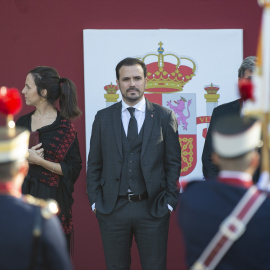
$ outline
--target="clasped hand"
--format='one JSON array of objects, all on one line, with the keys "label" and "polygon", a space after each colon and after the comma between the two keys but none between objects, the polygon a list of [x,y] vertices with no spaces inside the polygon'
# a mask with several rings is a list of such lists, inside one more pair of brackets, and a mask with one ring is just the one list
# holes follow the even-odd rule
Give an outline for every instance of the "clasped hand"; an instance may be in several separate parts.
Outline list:
[{"label": "clasped hand", "polygon": [[28,151],[29,155],[27,159],[30,164],[39,164],[39,162],[40,158],[44,159],[44,150],[42,147],[41,149],[42,143],[40,143],[34,146],[30,149],[28,149]]}]

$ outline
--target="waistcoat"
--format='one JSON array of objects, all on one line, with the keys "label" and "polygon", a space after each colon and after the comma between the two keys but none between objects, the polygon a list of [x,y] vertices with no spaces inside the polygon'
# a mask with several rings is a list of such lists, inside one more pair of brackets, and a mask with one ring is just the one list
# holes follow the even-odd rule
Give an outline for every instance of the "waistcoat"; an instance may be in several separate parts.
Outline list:
[{"label": "waistcoat", "polygon": [[122,126],[122,143],[123,159],[123,163],[121,173],[121,178],[120,182],[119,195],[126,195],[129,188],[135,195],[143,194],[146,190],[145,182],[142,171],[140,159],[141,155],[142,144],[144,125],[142,127],[137,137],[132,145],[130,146],[124,130],[123,125]]}]

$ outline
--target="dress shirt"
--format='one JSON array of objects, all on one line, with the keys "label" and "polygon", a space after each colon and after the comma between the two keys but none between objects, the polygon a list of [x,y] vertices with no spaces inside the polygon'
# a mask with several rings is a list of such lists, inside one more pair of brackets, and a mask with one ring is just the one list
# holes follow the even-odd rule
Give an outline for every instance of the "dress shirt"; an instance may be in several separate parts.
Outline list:
[{"label": "dress shirt", "polygon": [[[145,118],[145,112],[146,108],[145,101],[145,97],[143,97],[143,98],[140,102],[133,106],[131,107],[135,108],[135,117],[137,122],[138,128],[138,134],[139,134],[144,122]],[[124,129],[126,135],[127,137],[128,128],[130,117],[131,117],[129,111],[126,109],[132,106],[127,105],[122,99],[122,121]]]}]

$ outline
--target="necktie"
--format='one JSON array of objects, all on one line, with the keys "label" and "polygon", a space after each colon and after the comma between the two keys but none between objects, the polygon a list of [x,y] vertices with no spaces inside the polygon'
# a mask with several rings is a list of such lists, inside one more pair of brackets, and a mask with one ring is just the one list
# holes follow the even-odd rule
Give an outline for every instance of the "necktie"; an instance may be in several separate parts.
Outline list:
[{"label": "necktie", "polygon": [[129,123],[128,127],[127,138],[128,140],[130,145],[132,145],[138,135],[138,131],[137,122],[135,116],[135,108],[130,107],[126,109],[129,111],[131,117]]}]

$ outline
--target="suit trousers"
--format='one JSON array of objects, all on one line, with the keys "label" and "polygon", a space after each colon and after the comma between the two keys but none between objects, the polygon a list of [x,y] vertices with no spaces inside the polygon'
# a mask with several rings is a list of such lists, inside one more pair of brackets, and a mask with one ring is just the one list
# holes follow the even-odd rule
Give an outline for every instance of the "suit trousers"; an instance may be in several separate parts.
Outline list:
[{"label": "suit trousers", "polygon": [[134,235],[136,241],[142,267],[142,270],[166,270],[167,246],[168,232],[169,226],[170,212],[161,218],[155,218],[150,213],[147,200],[145,200],[134,202],[129,202],[125,199],[118,199],[115,207],[111,213],[106,215],[97,211],[96,214],[99,224],[103,245],[107,268],[109,270],[129,270],[131,263],[131,254],[130,254],[133,237]]}]

